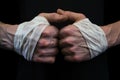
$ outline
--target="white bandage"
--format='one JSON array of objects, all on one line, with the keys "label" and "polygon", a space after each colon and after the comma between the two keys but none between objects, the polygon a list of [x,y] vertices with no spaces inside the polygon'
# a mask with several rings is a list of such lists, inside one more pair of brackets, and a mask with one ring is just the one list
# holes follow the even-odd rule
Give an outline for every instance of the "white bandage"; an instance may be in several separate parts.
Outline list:
[{"label": "white bandage", "polygon": [[104,32],[99,26],[92,23],[90,21],[87,17],[86,19],[81,20],[73,24],[74,25],[78,28],[79,28],[79,29],[81,33],[85,39],[87,44],[90,51],[91,58],[94,58],[95,56],[99,56],[98,55],[106,50],[108,46],[107,40]]},{"label": "white bandage", "polygon": [[32,57],[37,43],[41,35],[44,30],[49,24],[49,22],[45,18],[41,16],[38,16],[36,17],[30,21],[22,23],[19,25],[15,34],[14,41],[14,45],[15,51],[19,53],[20,55],[24,56],[24,58],[28,60],[32,60]]}]

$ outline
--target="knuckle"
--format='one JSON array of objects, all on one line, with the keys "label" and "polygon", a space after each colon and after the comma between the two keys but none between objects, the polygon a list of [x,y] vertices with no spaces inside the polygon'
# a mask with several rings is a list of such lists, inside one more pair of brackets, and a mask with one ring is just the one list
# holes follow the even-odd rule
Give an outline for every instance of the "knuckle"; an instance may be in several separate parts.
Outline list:
[{"label": "knuckle", "polygon": [[76,62],[81,61],[83,60],[77,55],[74,55],[76,56],[73,56],[73,60]]},{"label": "knuckle", "polygon": [[59,43],[61,48],[62,47],[70,47],[74,46],[74,39],[68,37],[64,39],[62,39]]},{"label": "knuckle", "polygon": [[49,46],[52,47],[56,47],[58,44],[58,40],[56,39],[52,39],[50,42]]},{"label": "knuckle", "polygon": [[63,32],[70,32],[71,31],[71,27],[74,27],[71,25],[69,25],[67,26],[60,31]]},{"label": "knuckle", "polygon": [[38,42],[38,46],[41,47],[49,45],[48,40],[44,39],[40,39]]},{"label": "knuckle", "polygon": [[47,28],[49,32],[50,30],[50,32],[55,31],[55,33],[58,29],[54,26],[53,25],[49,25]]},{"label": "knuckle", "polygon": [[75,41],[73,37],[68,37],[64,39],[61,41],[61,44],[65,45],[65,44],[69,45],[73,45]]},{"label": "knuckle", "polygon": [[59,31],[55,26],[49,25],[51,26],[48,26],[46,30],[46,34],[50,36],[48,37],[52,36],[53,37],[57,37]]},{"label": "knuckle", "polygon": [[74,38],[72,37],[67,37],[65,40],[66,43],[70,43],[74,42]]},{"label": "knuckle", "polygon": [[46,28],[45,29],[42,33],[43,35],[47,35],[51,33],[54,29],[55,27],[50,25]]},{"label": "knuckle", "polygon": [[63,36],[71,36],[78,30],[75,26],[71,25],[69,25],[67,26],[60,31],[60,35]]}]

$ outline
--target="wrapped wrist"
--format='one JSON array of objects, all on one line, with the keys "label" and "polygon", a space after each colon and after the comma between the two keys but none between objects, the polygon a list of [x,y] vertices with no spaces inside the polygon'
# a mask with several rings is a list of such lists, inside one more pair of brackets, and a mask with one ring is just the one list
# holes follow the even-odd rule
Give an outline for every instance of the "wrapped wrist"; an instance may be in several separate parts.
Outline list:
[{"label": "wrapped wrist", "polygon": [[101,28],[99,28],[101,27],[97,25],[90,22],[91,21],[87,18],[82,20],[81,20],[73,24],[74,25],[79,29],[86,41],[88,48],[90,51],[91,58],[93,58],[106,50],[108,46],[107,40],[105,34]]},{"label": "wrapped wrist", "polygon": [[36,17],[32,20],[28,22],[21,23],[18,28],[15,35],[14,40],[14,47],[16,52],[23,56],[24,56],[24,58],[28,60],[32,60],[32,57],[37,43],[43,31],[49,24],[49,23],[46,18],[45,18],[41,16],[38,16]]}]

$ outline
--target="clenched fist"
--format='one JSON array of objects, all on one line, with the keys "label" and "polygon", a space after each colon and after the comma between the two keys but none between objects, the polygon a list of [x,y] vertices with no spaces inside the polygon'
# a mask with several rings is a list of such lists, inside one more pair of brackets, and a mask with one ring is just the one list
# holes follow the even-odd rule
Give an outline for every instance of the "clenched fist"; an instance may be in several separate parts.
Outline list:
[{"label": "clenched fist", "polygon": [[[62,49],[62,53],[66,56],[64,58],[69,61],[75,62],[79,62],[87,60],[91,59],[90,58],[90,53],[85,40],[81,33],[80,34],[80,30],[76,27],[73,25],[69,25],[67,26],[62,29],[61,28],[60,35],[60,42],[59,42]],[[64,11],[60,9],[59,8],[57,12],[62,15],[66,16],[66,20],[71,20],[76,22],[85,18],[87,18],[82,14],[76,13],[68,11]]]},{"label": "clenched fist", "polygon": [[[56,13],[41,13],[37,16],[40,16],[45,17],[47,21],[44,22],[44,18],[42,22],[43,24],[36,26],[37,33],[35,30],[34,33],[38,34],[36,35],[32,36],[34,37],[29,37],[31,34],[34,35],[30,32],[27,36],[26,30],[27,31],[31,29],[29,28],[34,29],[30,27],[35,27],[33,23],[41,22],[41,20],[40,19],[36,20],[29,24],[30,25],[26,27],[26,29],[22,29],[21,31],[22,31],[21,33],[19,28],[19,31],[18,29],[18,25],[12,25],[8,24],[0,23],[0,37],[1,35],[0,42],[1,40],[0,47],[1,45],[6,49],[15,50],[17,52],[21,55],[24,56],[25,59],[28,58],[27,61],[29,58],[30,57],[32,57],[32,59],[30,58],[30,61],[38,62],[43,63],[53,63],[55,60],[55,56],[57,53],[58,52],[57,47],[58,42],[57,38],[58,34],[58,30],[55,26],[47,25],[41,34],[40,39],[39,37],[37,41],[36,38],[37,36],[38,38],[38,35],[40,29],[37,30],[40,26],[42,30],[42,27],[44,27],[44,23],[45,24],[49,22],[56,22],[62,19],[63,16],[60,15]],[[15,41],[15,37],[17,30],[18,30],[19,32],[16,38],[16,39]],[[31,54],[28,53],[33,50],[34,50],[31,56]],[[35,45],[35,50],[30,46],[32,46]],[[15,47],[15,46],[17,46],[16,50]],[[34,26],[31,26],[32,23],[33,25]],[[29,42],[31,43],[26,43]],[[33,43],[36,42],[35,44]],[[25,48],[27,47],[28,49]],[[27,53],[24,52],[29,52]],[[22,25],[21,27],[23,27]],[[24,35],[25,33],[26,35]],[[22,42],[22,46],[21,44]],[[22,48],[19,48],[20,47]]]},{"label": "clenched fist", "polygon": [[[56,54],[58,53],[57,45],[58,47],[58,39],[57,41],[59,30],[54,26],[48,26],[43,32],[37,44],[36,49],[33,56],[33,61],[38,62],[52,63],[56,62],[55,61]],[[39,16],[43,16],[44,17],[50,22],[60,22],[64,20],[66,18],[64,16],[56,13],[40,13]]]},{"label": "clenched fist", "polygon": [[57,46],[58,42],[57,38],[58,34],[58,29],[53,26],[48,26],[43,32],[37,44],[35,51],[33,55],[33,61],[38,62],[53,63],[55,60],[56,55],[58,51]]},{"label": "clenched fist", "polygon": [[60,36],[61,40],[60,41],[60,45],[62,49],[62,53],[65,55],[65,59],[69,61],[81,62],[82,61],[91,59],[90,58],[90,53],[88,47],[87,49],[87,45],[84,38],[78,29],[78,27],[77,29],[74,25],[70,25],[68,26],[67,26],[60,31]]},{"label": "clenched fist", "polygon": [[[58,53],[58,48],[57,50],[58,43],[57,36],[58,38],[58,33],[59,33],[58,29],[54,26],[49,25],[42,33],[42,34],[37,44],[35,51],[33,55],[33,61],[38,62],[50,63],[54,63],[55,61],[56,54]],[[56,13],[40,13],[39,16],[41,16],[45,17],[48,21],[49,22],[59,22],[64,19],[64,16],[60,15]]]}]

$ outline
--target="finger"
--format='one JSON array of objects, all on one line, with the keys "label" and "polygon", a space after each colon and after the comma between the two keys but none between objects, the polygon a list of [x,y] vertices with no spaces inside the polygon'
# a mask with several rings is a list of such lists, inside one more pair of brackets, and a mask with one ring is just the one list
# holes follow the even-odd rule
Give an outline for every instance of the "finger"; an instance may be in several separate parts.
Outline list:
[{"label": "finger", "polygon": [[65,14],[65,11],[61,9],[57,9],[57,13],[63,15]]},{"label": "finger", "polygon": [[38,42],[37,47],[42,48],[49,48],[47,47],[52,48],[53,48],[57,46],[58,44],[58,40],[55,38],[49,38],[51,39],[47,38],[48,39],[45,38],[41,38]]},{"label": "finger", "polygon": [[60,30],[59,37],[62,38],[69,36],[81,36],[81,34],[78,28],[72,25],[69,25],[64,28]]},{"label": "finger", "polygon": [[58,29],[54,26],[49,26],[46,28],[45,29],[42,33],[41,37],[57,37],[58,35]]},{"label": "finger", "polygon": [[33,61],[38,62],[39,62],[42,63],[40,62],[45,63],[54,63],[55,61],[55,57],[35,57],[34,56]]},{"label": "finger", "polygon": [[37,50],[37,54],[35,54],[39,57],[45,57],[50,56],[54,56],[58,53],[58,49],[56,48],[52,48],[48,49],[49,48],[45,49],[39,49]]},{"label": "finger", "polygon": [[55,13],[41,13],[40,15],[45,17],[45,19],[46,17],[48,21],[51,22],[58,22],[65,21],[67,17],[66,16]]},{"label": "finger", "polygon": [[60,43],[60,47],[70,47],[74,45],[75,41],[76,41],[74,36],[70,36],[65,38],[61,40],[60,39],[59,45]]},{"label": "finger", "polygon": [[65,38],[63,37],[71,36],[74,32],[73,28],[74,26],[73,25],[69,25],[69,26],[64,27],[66,28],[61,29],[59,34],[60,36],[60,38]]},{"label": "finger", "polygon": [[65,60],[75,62],[80,62],[90,60],[90,56],[85,54],[81,54],[79,55],[69,55],[64,57]]},{"label": "finger", "polygon": [[59,43],[60,47],[66,47],[77,46],[81,48],[87,48],[88,47],[86,42],[84,38],[83,37],[69,36],[67,37],[66,37],[60,40]]},{"label": "finger", "polygon": [[[90,54],[88,50],[86,50],[79,48],[74,48],[73,46],[74,55],[66,55],[65,58],[66,60],[71,61],[79,62],[83,61],[90,60]],[[78,51],[78,49],[79,49],[79,50]]]},{"label": "finger", "polygon": [[62,54],[66,56],[70,55],[72,55],[70,56],[75,55],[74,49],[73,51],[71,47],[66,47],[68,48],[64,48],[61,50]]},{"label": "finger", "polygon": [[59,14],[64,15],[68,17],[67,19],[74,21],[78,21],[82,19],[86,18],[85,15],[84,15],[81,13],[77,13],[70,11],[65,11],[61,9],[58,9],[57,12]]}]

